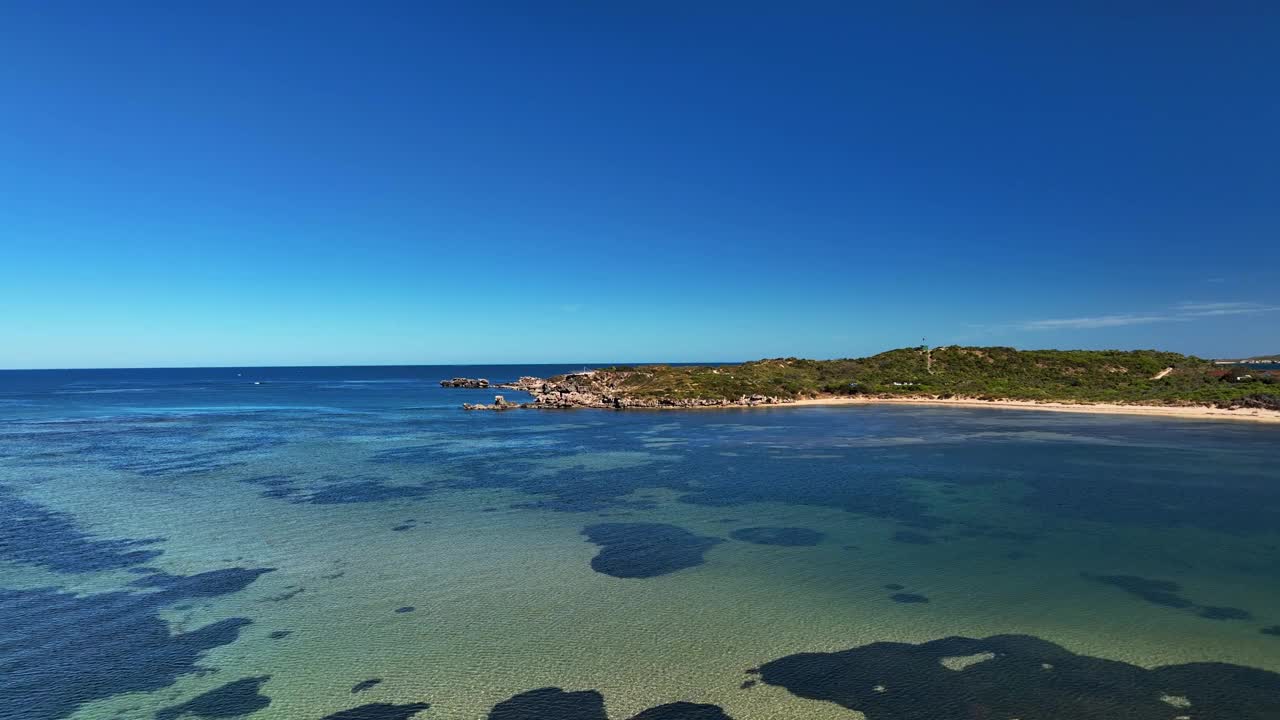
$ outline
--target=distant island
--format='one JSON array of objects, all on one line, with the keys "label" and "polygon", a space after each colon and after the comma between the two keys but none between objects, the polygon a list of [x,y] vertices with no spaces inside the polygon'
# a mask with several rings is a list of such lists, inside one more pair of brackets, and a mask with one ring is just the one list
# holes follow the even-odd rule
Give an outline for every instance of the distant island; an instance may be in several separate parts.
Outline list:
[{"label": "distant island", "polygon": [[1242,364],[1252,365],[1257,364],[1271,365],[1272,364],[1280,364],[1280,354],[1274,354],[1276,355],[1258,356],[1240,359],[1218,359],[1213,362],[1219,365]]},{"label": "distant island", "polygon": [[[1242,414],[1280,418],[1280,371],[1218,362],[1170,352],[1152,351],[1017,350],[1005,347],[921,347],[893,350],[865,358],[829,360],[782,358],[719,366],[616,366],[546,378],[527,378],[494,386],[526,391],[534,398],[530,403],[511,403],[499,396],[492,405],[468,404],[467,409],[503,409],[519,407],[677,408],[871,402],[999,403],[1008,405],[1061,406],[1065,409],[1143,409],[1164,414],[1189,414],[1187,410],[1212,410],[1203,415]],[[489,387],[488,382],[458,378],[441,383],[456,387]]]}]

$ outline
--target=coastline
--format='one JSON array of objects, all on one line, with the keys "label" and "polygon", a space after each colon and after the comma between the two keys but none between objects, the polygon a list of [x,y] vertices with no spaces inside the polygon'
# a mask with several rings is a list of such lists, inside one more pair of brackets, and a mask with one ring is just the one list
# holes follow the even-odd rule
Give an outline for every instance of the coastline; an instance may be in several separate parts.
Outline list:
[{"label": "coastline", "polygon": [[1280,425],[1280,411],[1252,408],[1224,408],[1209,406],[1148,405],[1109,403],[1077,403],[1007,399],[985,400],[968,398],[836,396],[795,399],[769,397],[740,401],[723,400],[674,404],[659,401],[654,403],[602,402],[595,398],[588,402],[576,398],[572,401],[543,402],[534,394],[535,402],[527,403],[505,401],[490,405],[464,403],[463,408],[468,410],[556,409],[663,410],[699,410],[867,405],[908,405],[992,409],[1032,410],[1036,411],[1178,418],[1193,420],[1220,420]]},{"label": "coastline", "polygon": [[[934,387],[918,387],[902,394],[852,381],[862,392],[825,394],[826,388],[845,385],[802,373],[818,362],[845,362],[787,360],[743,364],[724,376],[724,368],[696,371],[659,365],[639,370],[629,368],[583,371],[545,379],[525,375],[514,381],[493,383],[481,378],[456,378],[441,381],[442,387],[513,390],[529,394],[533,402],[508,401],[501,395],[495,395],[493,404],[463,403],[465,410],[555,409],[590,408],[618,410],[707,409],[719,408],[893,404],[949,407],[1012,409],[1211,420],[1229,420],[1280,425],[1280,395],[1261,393],[1252,386],[1220,386],[1229,392],[1195,393],[1186,388],[1218,377],[1192,373],[1189,379],[1179,376],[1173,386],[1174,366],[1153,373],[1143,368],[1138,381],[1117,384],[1112,375],[1131,372],[1121,366],[1106,365],[1093,381],[1112,397],[1134,396],[1135,402],[1107,402],[986,398],[1003,393],[948,395]],[[1037,389],[1052,397],[1060,377],[1050,372],[1051,378],[1009,394],[1034,394]],[[1079,363],[1062,368],[1060,375],[1079,375],[1093,366],[1080,370]],[[1149,385],[1157,381],[1165,383],[1163,390]],[[1042,368],[1027,371],[1034,379]],[[983,371],[994,377],[1004,377],[1000,372]],[[1219,398],[1220,406],[1205,398]],[[893,382],[898,386],[918,383]],[[1275,378],[1261,378],[1272,384]]]},{"label": "coastline", "polygon": [[1121,415],[1138,415],[1181,418],[1199,420],[1228,420],[1280,424],[1280,412],[1260,409],[1231,409],[1206,406],[1180,406],[1130,405],[1106,403],[1071,403],[1044,401],[1014,400],[986,400],[955,398],[950,399],[905,397],[899,398],[831,397],[794,400],[773,405],[762,405],[758,407],[895,404],[900,405],[924,405],[978,408],[990,408]]}]

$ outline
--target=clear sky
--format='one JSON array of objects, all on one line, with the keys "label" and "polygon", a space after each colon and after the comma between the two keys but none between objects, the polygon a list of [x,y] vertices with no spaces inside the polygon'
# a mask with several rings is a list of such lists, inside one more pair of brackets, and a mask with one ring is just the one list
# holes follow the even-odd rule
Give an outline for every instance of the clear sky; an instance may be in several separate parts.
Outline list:
[{"label": "clear sky", "polygon": [[1155,347],[1212,356],[1280,352],[1280,4],[1221,2],[922,3],[454,2],[9,2],[0,2],[0,367],[708,360],[859,355],[921,342],[1068,348]]}]

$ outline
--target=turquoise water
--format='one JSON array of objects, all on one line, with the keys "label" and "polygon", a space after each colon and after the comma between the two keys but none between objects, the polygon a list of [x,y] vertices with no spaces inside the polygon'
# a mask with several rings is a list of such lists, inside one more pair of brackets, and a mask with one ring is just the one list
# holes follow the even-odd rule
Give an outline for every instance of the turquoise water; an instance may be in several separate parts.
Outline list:
[{"label": "turquoise water", "polygon": [[465,413],[458,406],[493,392],[440,389],[437,380],[463,374],[498,380],[570,367],[412,368],[0,372],[0,718],[333,718],[350,720],[502,718],[795,718],[1280,718],[1280,427],[1227,422],[925,407],[822,407],[650,412],[560,411]]}]

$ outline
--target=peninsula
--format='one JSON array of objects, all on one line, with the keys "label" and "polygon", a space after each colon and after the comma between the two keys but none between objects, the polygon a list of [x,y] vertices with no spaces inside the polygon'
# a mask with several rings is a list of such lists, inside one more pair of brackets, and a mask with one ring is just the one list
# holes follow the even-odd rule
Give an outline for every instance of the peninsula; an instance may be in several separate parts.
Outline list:
[{"label": "peninsula", "polygon": [[[493,386],[529,392],[532,402],[512,403],[499,396],[492,405],[466,404],[466,409],[551,408],[589,407],[614,409],[728,407],[805,404],[902,403],[934,403],[1032,408],[1036,409],[1220,417],[1280,421],[1280,371],[1252,367],[1215,365],[1213,361],[1174,353],[1149,350],[1134,351],[1018,350],[1007,347],[899,348],[866,358],[829,360],[777,358],[732,365],[678,366],[664,365],[616,366],[545,378],[525,378]],[[460,384],[457,378],[447,384],[459,387],[489,387],[488,383]]]}]

